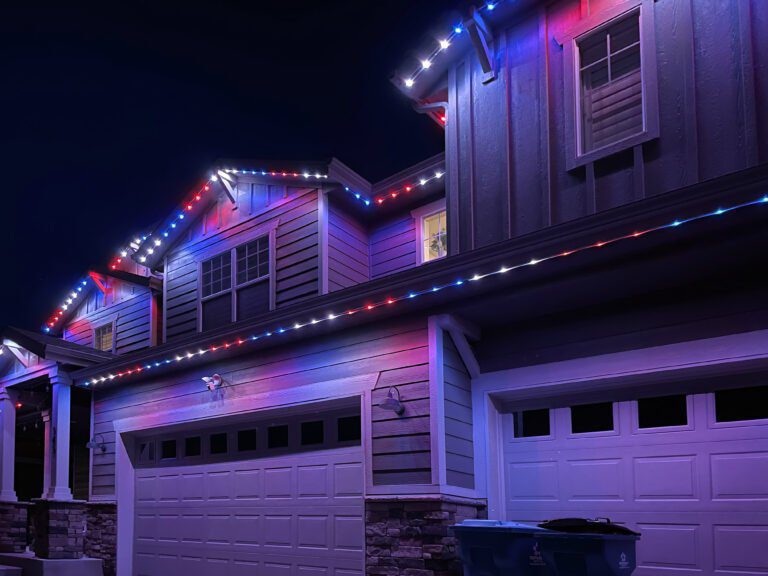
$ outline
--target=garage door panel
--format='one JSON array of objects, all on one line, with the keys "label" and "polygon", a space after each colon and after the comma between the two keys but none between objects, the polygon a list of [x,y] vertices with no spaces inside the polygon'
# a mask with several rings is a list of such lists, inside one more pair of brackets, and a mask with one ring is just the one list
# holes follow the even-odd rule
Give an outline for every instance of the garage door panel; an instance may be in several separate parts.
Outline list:
[{"label": "garage door panel", "polygon": [[151,575],[182,573],[182,564],[195,565],[187,572],[194,575],[227,574],[290,574],[362,574],[364,544],[362,454],[359,447],[244,461],[223,462],[177,467],[137,469],[136,474],[136,494],[142,498],[135,501],[135,573]]},{"label": "garage door panel", "polygon": [[634,483],[634,498],[639,501],[646,500],[650,501],[669,500],[699,500],[698,480],[696,455],[675,455],[673,456],[659,456],[637,457],[633,459]]}]

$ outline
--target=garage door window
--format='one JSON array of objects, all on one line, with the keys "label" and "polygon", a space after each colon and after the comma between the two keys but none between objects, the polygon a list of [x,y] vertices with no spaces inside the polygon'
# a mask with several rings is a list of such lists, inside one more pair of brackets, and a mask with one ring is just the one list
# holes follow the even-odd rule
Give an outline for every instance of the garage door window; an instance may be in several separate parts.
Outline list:
[{"label": "garage door window", "polygon": [[337,440],[340,442],[355,442],[361,440],[361,420],[359,415],[349,416],[337,418]]},{"label": "garage door window", "polygon": [[209,446],[211,455],[223,454],[227,453],[228,446],[227,437],[227,433],[218,433],[210,435],[210,439]]},{"label": "garage door window", "polygon": [[277,426],[272,426],[267,429],[267,445],[269,449],[284,448],[289,447],[289,427],[286,425],[281,425]]},{"label": "garage door window", "polygon": [[301,425],[301,445],[306,446],[320,444],[324,443],[324,423],[321,419],[320,421],[302,422]]},{"label": "garage door window", "polygon": [[515,438],[539,437],[549,436],[551,432],[550,421],[550,411],[547,409],[538,409],[534,410],[526,410],[513,413],[514,421]]},{"label": "garage door window", "polygon": [[161,442],[161,459],[165,460],[174,459],[176,458],[177,451],[176,450],[176,440],[165,440]]},{"label": "garage door window", "polygon": [[148,441],[139,443],[138,450],[138,462],[142,464],[154,463],[155,457],[155,446],[153,441]]},{"label": "garage door window", "polygon": [[679,426],[686,426],[688,423],[688,412],[687,399],[685,395],[673,395],[660,397],[646,398],[637,400],[638,427],[642,429],[657,428]]},{"label": "garage door window", "polygon": [[715,416],[716,422],[733,422],[764,419],[768,419],[768,386],[759,386],[719,391],[715,392]]},{"label": "garage door window", "polygon": [[242,452],[249,451],[257,450],[257,429],[249,429],[247,430],[240,430],[237,434],[237,441],[238,451]]},{"label": "garage door window", "polygon": [[579,434],[601,432],[608,432],[614,430],[614,405],[610,402],[598,403],[578,405],[570,407],[571,423],[571,430],[572,434]]},{"label": "garage door window", "polygon": [[185,438],[184,443],[184,456],[188,458],[201,456],[202,449],[201,436],[191,437]]}]

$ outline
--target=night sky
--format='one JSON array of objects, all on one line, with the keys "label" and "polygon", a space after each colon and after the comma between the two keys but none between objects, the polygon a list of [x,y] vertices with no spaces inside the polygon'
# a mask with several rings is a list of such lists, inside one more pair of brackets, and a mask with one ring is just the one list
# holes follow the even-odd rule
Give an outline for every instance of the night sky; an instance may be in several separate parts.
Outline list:
[{"label": "night sky", "polygon": [[443,150],[443,130],[417,112],[389,81],[390,74],[411,55],[440,15],[457,4],[432,0],[227,2],[152,2],[50,3],[26,2],[0,8],[0,160],[2,164],[2,270],[0,323],[37,329],[89,266],[103,265],[125,240],[164,216],[179,203],[217,158],[323,160],[336,157],[373,182]]}]

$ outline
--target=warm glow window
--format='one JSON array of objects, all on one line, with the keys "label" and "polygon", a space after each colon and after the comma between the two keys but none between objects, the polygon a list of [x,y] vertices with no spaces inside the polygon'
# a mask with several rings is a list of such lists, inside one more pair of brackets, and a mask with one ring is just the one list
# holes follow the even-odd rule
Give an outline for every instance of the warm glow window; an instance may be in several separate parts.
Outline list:
[{"label": "warm glow window", "polygon": [[446,213],[445,209],[440,211],[427,215],[422,218],[422,262],[427,262],[441,258],[447,255],[447,236]]},{"label": "warm glow window", "polygon": [[98,327],[94,331],[94,347],[98,350],[110,352],[113,351],[114,338],[113,331],[113,325],[111,323]]},{"label": "warm glow window", "polygon": [[644,132],[643,84],[641,65],[640,12],[637,10],[606,25],[578,40],[579,81],[580,91],[581,153],[587,153]]}]

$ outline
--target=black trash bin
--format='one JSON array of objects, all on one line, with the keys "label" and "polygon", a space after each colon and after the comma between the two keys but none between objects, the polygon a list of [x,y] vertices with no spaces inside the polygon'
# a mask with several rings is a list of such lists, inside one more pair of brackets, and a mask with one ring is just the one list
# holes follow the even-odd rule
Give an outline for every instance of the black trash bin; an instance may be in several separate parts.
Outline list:
[{"label": "black trash bin", "polygon": [[459,541],[459,549],[464,569],[464,576],[554,576],[555,572],[548,567],[541,553],[539,540],[535,536],[549,531],[531,524],[482,520],[468,520],[452,527]]},{"label": "black trash bin", "polygon": [[636,559],[635,546],[641,535],[625,527],[612,523],[608,520],[589,520],[578,518],[567,518],[542,523],[537,526],[544,529],[533,536],[540,542],[540,550],[546,563],[557,576],[630,576],[636,567]]}]

